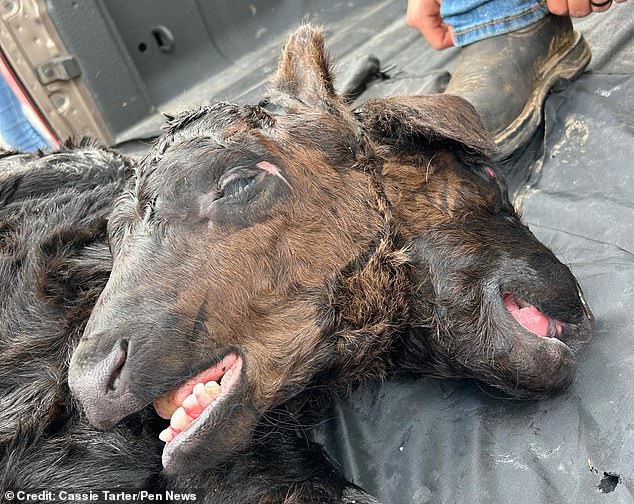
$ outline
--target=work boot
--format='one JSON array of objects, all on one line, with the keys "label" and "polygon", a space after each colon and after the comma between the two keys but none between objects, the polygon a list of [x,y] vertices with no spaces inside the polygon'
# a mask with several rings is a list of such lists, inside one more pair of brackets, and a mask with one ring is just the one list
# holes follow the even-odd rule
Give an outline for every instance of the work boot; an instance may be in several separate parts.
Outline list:
[{"label": "work boot", "polygon": [[590,49],[581,34],[573,30],[570,18],[550,15],[520,30],[476,42],[462,48],[457,66],[445,92],[461,96],[471,102],[479,113],[485,125],[493,135],[498,150],[494,157],[499,160],[507,159],[530,139],[542,121],[542,110],[546,96],[558,79],[562,78],[571,80],[580,75],[590,61],[591,55]]}]

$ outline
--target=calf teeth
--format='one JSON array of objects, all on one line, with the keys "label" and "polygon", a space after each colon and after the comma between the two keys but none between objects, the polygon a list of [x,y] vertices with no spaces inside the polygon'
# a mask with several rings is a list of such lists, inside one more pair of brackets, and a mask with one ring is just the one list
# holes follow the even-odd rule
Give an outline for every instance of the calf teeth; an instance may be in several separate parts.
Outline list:
[{"label": "calf teeth", "polygon": [[159,439],[166,443],[168,443],[172,441],[178,434],[175,430],[170,427],[168,427],[168,428],[162,431],[159,435]]},{"label": "calf teeth", "polygon": [[205,388],[206,390],[209,394],[217,396],[220,392],[220,390],[221,386],[215,381],[210,381],[205,384]]},{"label": "calf teeth", "polygon": [[205,384],[199,383],[194,387],[193,394],[201,408],[203,409],[213,402],[220,393],[221,389],[220,385],[216,381],[212,381]]},{"label": "calf teeth", "polygon": [[170,427],[166,429],[159,434],[159,438],[163,441],[167,443],[171,442],[178,434],[184,430],[197,418],[201,415],[204,409],[215,401],[222,391],[221,387],[216,381],[210,381],[205,384],[199,383],[194,386],[192,394],[188,395],[183,401],[182,405],[175,410],[170,419]]},{"label": "calf teeth", "polygon": [[186,412],[189,416],[195,419],[202,413],[203,407],[199,403],[195,395],[191,394],[191,395],[187,396],[183,402],[182,406]]},{"label": "calf teeth", "polygon": [[183,407],[181,405],[174,413],[171,418],[170,422],[170,426],[174,429],[178,431],[183,431],[186,427],[192,423],[194,419],[188,415]]}]

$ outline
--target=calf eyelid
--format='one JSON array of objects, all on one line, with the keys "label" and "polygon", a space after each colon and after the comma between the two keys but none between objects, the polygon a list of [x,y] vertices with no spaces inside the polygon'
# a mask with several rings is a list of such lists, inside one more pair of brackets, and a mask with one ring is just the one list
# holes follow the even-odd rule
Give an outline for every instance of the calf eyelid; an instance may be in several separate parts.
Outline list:
[{"label": "calf eyelid", "polygon": [[239,165],[231,168],[224,173],[220,178],[217,183],[217,190],[222,192],[223,188],[229,184],[237,179],[244,178],[250,178],[254,177],[259,173],[251,166],[247,166]]},{"label": "calf eyelid", "polygon": [[489,166],[485,165],[481,167],[486,175],[489,182],[494,182],[497,186],[503,197],[506,190],[506,182],[503,176],[501,179],[494,170],[494,169]]}]

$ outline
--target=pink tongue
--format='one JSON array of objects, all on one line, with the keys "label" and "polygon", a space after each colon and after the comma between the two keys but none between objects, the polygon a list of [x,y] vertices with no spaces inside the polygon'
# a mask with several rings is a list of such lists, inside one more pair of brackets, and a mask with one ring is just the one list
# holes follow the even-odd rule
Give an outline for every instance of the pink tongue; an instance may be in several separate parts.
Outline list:
[{"label": "pink tongue", "polygon": [[505,304],[507,308],[519,323],[528,330],[539,336],[546,337],[548,334],[548,330],[550,318],[545,315],[532,305],[522,308],[519,307],[516,300],[513,295],[506,293],[503,298]]}]

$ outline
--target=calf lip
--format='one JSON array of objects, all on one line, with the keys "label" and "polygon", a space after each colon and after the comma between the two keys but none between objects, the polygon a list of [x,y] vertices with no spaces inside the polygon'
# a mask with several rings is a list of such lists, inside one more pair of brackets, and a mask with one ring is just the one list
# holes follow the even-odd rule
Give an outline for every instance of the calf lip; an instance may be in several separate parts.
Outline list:
[{"label": "calf lip", "polygon": [[[527,399],[547,398],[559,393],[572,383],[576,368],[576,357],[591,339],[592,316],[584,306],[581,320],[575,323],[561,321],[561,332],[552,331],[546,336],[539,335],[523,326],[510,311],[503,299],[503,293],[508,292],[512,293],[514,289],[502,288],[495,297],[494,306],[505,322],[501,328],[505,331],[506,351],[497,357],[496,364],[503,362],[508,369],[507,377],[494,385],[516,398]],[[523,303],[535,306],[530,299]]]},{"label": "calf lip", "polygon": [[588,310],[581,322],[574,324],[565,324],[563,333],[558,339],[569,348],[574,355],[579,355],[592,339],[594,325],[594,317],[590,311]]},{"label": "calf lip", "polygon": [[241,419],[245,410],[247,403],[247,390],[243,362],[241,357],[236,363],[237,369],[237,376],[230,389],[223,393],[194,420],[191,424],[164,447],[162,458],[164,468],[167,473],[173,474],[197,472],[215,464],[230,453],[232,447],[225,447],[226,442],[232,436],[225,433],[226,425],[230,431],[233,424],[237,425],[244,436],[249,437],[243,430]]}]

